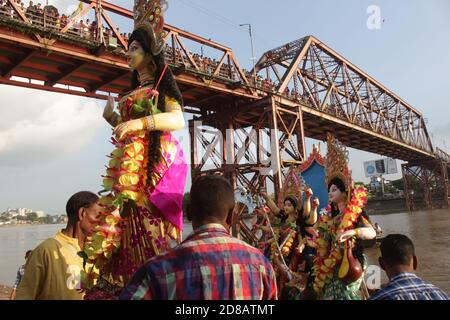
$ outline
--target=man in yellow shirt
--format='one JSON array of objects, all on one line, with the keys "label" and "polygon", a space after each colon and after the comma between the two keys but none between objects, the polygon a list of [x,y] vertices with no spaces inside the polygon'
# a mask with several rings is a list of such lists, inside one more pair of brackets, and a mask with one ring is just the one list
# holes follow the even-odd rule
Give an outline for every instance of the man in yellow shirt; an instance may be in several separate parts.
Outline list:
[{"label": "man in yellow shirt", "polygon": [[99,200],[98,196],[90,192],[79,192],[71,197],[67,203],[66,210],[68,217],[68,223],[66,228],[53,237],[46,240],[33,250],[32,254],[26,264],[24,276],[18,288],[16,298],[18,300],[83,300],[83,295],[79,290],[81,287],[80,276],[83,265],[83,259],[77,254],[83,249],[86,238],[93,234],[97,222],[97,218],[101,211],[101,207],[98,202]]}]

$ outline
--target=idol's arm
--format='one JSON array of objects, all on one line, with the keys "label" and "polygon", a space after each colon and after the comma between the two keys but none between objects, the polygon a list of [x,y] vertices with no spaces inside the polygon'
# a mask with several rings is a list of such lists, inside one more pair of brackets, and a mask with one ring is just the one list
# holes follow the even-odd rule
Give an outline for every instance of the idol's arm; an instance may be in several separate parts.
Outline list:
[{"label": "idol's arm", "polygon": [[117,127],[122,121],[120,116],[115,112],[113,114],[108,116],[107,119],[105,116],[105,120],[113,127]]},{"label": "idol's arm", "polygon": [[145,130],[146,131],[175,131],[183,129],[185,126],[185,122],[183,114],[181,107],[176,108],[173,106],[166,112],[157,114],[146,117],[139,119],[133,120],[119,124],[114,130],[114,133],[119,141],[122,141],[129,133],[134,132]]},{"label": "idol's arm", "polygon": [[265,197],[266,203],[269,208],[272,212],[273,214],[278,215],[279,215],[281,210],[278,207],[275,203],[269,196],[265,195]]},{"label": "idol's arm", "polygon": [[376,232],[373,227],[365,227],[361,228],[358,228],[353,230],[357,238],[363,240],[371,240],[375,238],[376,238]]},{"label": "idol's arm", "polygon": [[153,115],[142,119],[141,120],[143,124],[143,129],[151,131],[177,131],[183,129],[185,126],[185,122],[184,118],[183,113],[180,109]]},{"label": "idol's arm", "polygon": [[313,226],[317,223],[318,217],[318,208],[320,204],[319,200],[318,199],[314,199],[312,203],[312,208],[309,216],[306,222],[308,225]]},{"label": "idol's arm", "polygon": [[346,231],[340,234],[338,234],[337,239],[336,239],[338,243],[342,243],[348,240],[353,237],[356,237],[357,239],[366,240],[371,240],[375,238],[376,236],[376,232],[373,227],[365,226],[366,227],[358,228]]},{"label": "idol's arm", "polygon": [[114,111],[115,105],[114,99],[113,97],[109,97],[103,113],[103,118],[113,127],[115,127],[119,125],[122,121],[120,115],[118,114]]},{"label": "idol's arm", "polygon": [[303,217],[307,219],[309,216],[310,218],[311,210],[311,198],[313,194],[312,190],[310,189],[306,189],[305,192],[305,202],[303,208]]}]

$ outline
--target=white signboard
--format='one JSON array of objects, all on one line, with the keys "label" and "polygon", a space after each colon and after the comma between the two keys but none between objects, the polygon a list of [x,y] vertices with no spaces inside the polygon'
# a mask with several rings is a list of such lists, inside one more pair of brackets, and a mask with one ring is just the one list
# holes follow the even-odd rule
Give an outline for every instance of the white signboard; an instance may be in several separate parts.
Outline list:
[{"label": "white signboard", "polygon": [[388,158],[384,161],[386,161],[387,173],[385,173],[389,175],[392,174],[397,174],[398,172],[398,168],[396,160],[391,158]]},{"label": "white signboard", "polygon": [[366,177],[369,178],[375,176],[388,175],[393,174],[397,174],[398,172],[398,168],[397,163],[395,159],[387,158],[383,159],[374,161],[369,161],[364,163],[364,169]]}]

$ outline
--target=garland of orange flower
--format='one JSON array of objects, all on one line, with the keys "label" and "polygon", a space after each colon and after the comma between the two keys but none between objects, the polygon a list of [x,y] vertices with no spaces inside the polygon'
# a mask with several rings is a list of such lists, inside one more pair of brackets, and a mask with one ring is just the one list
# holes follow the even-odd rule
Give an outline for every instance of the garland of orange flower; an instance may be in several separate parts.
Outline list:
[{"label": "garland of orange flower", "polygon": [[103,268],[111,259],[114,253],[120,246],[123,231],[120,226],[123,219],[120,212],[125,202],[129,200],[138,201],[138,195],[137,190],[142,187],[142,182],[140,178],[146,167],[145,162],[145,146],[148,144],[140,137],[131,137],[132,143],[127,145],[113,140],[113,144],[117,147],[110,156],[111,160],[103,184],[104,192],[110,192],[99,200],[103,209],[99,217],[96,232],[89,238],[84,250],[81,254],[85,263],[90,265],[89,270],[82,273],[82,284],[85,289],[89,289],[93,287],[100,276],[100,273]]},{"label": "garland of orange flower", "polygon": [[[317,249],[317,255],[313,269],[313,273],[315,276],[315,280],[313,287],[317,294],[320,294],[328,281],[332,279],[335,267],[342,259],[342,253],[338,246],[333,246],[330,252],[330,243],[324,238],[324,234],[328,233],[330,220],[332,219],[331,214],[331,208],[329,207],[324,215],[322,214],[317,227],[320,235],[315,241],[315,246]],[[337,230],[337,234],[353,229],[355,224],[360,216],[365,205],[366,205],[368,192],[362,185],[353,191],[352,197],[348,204],[343,216],[342,220]]]},{"label": "garland of orange flower", "polygon": [[[145,157],[145,151],[148,146],[148,141],[144,140],[145,131],[135,133],[133,137],[127,137],[130,141],[127,143],[120,142],[113,138],[111,142],[116,147],[109,157],[111,158],[107,170],[107,174],[104,178],[103,183],[104,192],[108,192],[108,194],[101,197],[100,201],[103,211],[100,215],[96,232],[89,238],[84,250],[78,254],[83,258],[85,266],[90,265],[82,273],[82,277],[81,281],[84,288],[88,289],[92,288],[100,277],[101,271],[104,267],[111,259],[114,253],[120,246],[123,231],[120,226],[124,220],[121,215],[120,211],[128,200],[137,201],[139,197],[138,191],[144,187],[144,182],[139,178],[146,175],[146,171],[147,165]],[[126,109],[130,114],[127,116],[131,117],[132,108],[136,112],[142,112],[151,108],[153,114],[161,112],[157,109],[156,102],[159,94],[157,90],[146,89],[147,99],[135,100],[129,96],[126,102]]]}]

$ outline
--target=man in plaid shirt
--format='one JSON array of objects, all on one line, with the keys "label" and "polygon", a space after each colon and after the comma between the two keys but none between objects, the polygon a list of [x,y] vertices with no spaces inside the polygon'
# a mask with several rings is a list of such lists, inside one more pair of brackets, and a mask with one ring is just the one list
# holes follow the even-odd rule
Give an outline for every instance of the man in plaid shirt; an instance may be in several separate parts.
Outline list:
[{"label": "man in plaid shirt", "polygon": [[431,284],[425,282],[413,273],[417,268],[417,259],[412,241],[407,237],[403,235],[389,235],[381,242],[381,251],[382,255],[379,260],[380,265],[386,272],[390,280],[389,284],[383,289],[371,297],[370,300],[447,300],[449,299],[445,292]]},{"label": "man in plaid shirt", "polygon": [[227,180],[221,177],[213,175],[199,178],[194,183],[191,190],[189,211],[194,231],[183,243],[166,254],[149,260],[136,274],[120,296],[122,300],[272,300],[277,298],[276,280],[272,266],[266,257],[257,249],[231,236],[229,230],[233,217],[235,202],[233,189]]}]

